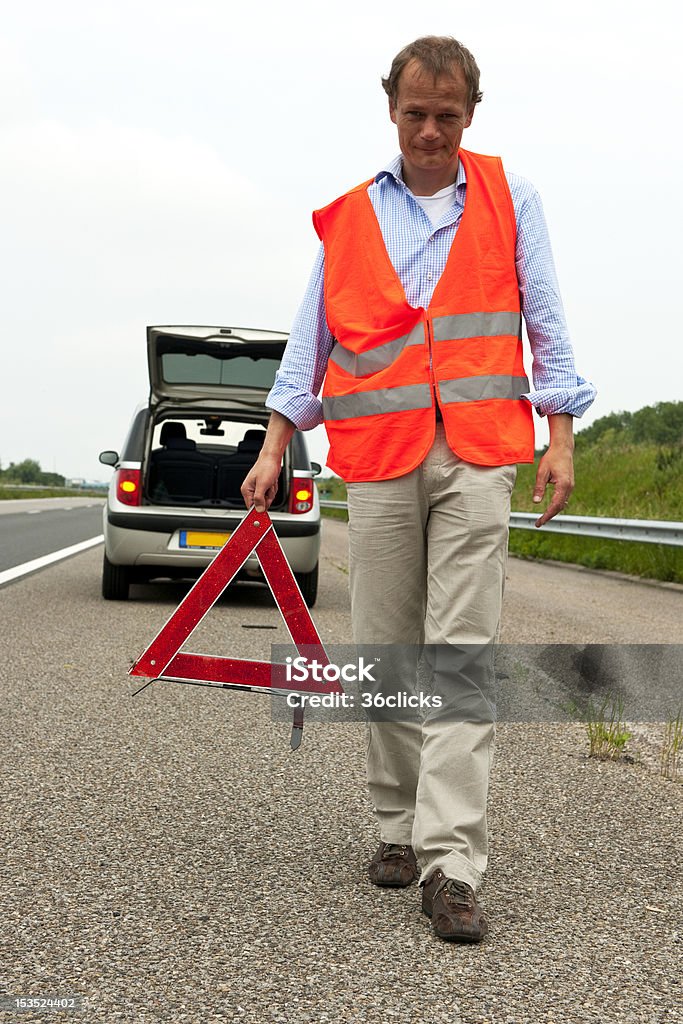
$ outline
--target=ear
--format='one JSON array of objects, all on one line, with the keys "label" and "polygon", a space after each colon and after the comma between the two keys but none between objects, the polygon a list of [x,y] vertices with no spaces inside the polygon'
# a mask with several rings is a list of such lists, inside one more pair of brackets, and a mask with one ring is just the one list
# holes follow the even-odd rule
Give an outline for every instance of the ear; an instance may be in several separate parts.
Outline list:
[{"label": "ear", "polygon": [[471,125],[475,109],[475,105],[473,105],[468,112],[464,127],[465,129]]},{"label": "ear", "polygon": [[391,121],[395,124],[397,124],[397,119],[396,108],[394,103],[391,97],[389,97],[389,112]]}]

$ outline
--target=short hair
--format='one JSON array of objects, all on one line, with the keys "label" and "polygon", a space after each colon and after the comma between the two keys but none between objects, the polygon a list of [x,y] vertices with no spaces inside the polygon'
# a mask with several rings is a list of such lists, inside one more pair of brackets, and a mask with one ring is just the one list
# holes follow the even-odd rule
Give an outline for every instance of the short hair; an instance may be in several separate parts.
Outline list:
[{"label": "short hair", "polygon": [[392,102],[396,102],[401,74],[410,60],[415,60],[427,72],[431,72],[435,79],[451,74],[454,64],[462,69],[468,87],[470,106],[481,102],[483,94],[479,89],[480,72],[474,57],[466,47],[453,37],[443,36],[427,36],[419,38],[406,46],[397,54],[392,63],[389,75],[382,79],[382,86]]}]

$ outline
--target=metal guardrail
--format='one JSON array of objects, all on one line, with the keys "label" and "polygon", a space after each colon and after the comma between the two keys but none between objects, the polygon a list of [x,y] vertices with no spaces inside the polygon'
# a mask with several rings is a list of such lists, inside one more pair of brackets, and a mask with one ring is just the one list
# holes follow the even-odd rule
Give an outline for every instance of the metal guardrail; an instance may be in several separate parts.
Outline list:
[{"label": "metal guardrail", "polygon": [[[683,522],[564,515],[555,517],[542,527],[543,531],[620,540],[663,544],[670,546],[683,546]],[[534,525],[539,513],[512,512],[510,518],[510,526],[525,529],[537,529]]]},{"label": "metal guardrail", "polygon": [[[683,522],[564,515],[555,517],[542,527],[544,533],[548,532],[631,541],[662,544],[669,546],[683,546]],[[534,524],[541,512],[534,513],[512,512],[510,516],[510,528],[536,529]],[[321,508],[332,508],[347,509],[347,502],[320,499]]]}]

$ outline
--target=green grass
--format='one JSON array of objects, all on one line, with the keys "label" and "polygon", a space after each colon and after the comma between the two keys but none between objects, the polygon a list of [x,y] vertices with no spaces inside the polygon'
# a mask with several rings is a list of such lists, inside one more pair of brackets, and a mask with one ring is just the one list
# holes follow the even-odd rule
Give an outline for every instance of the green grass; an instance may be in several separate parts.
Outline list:
[{"label": "green grass", "polygon": [[619,699],[608,695],[597,709],[590,700],[586,712],[586,725],[589,741],[589,756],[604,759],[618,760],[623,755],[626,745],[632,734],[625,727],[623,720],[623,702]]},{"label": "green grass", "polygon": [[[577,445],[575,464],[576,487],[565,514],[605,517],[682,521],[683,517],[683,449],[679,447],[668,448],[650,444],[627,445],[606,437],[592,446]],[[537,531],[513,529],[510,535],[510,552],[523,557],[564,561],[596,569],[617,571],[647,578],[683,583],[683,549],[663,545],[544,533],[542,528]],[[539,513],[547,505],[534,506],[531,499],[536,467],[521,464],[512,501],[512,510]]]},{"label": "green grass", "polygon": [[346,509],[326,508],[322,508],[321,513],[323,517],[328,518],[348,521],[348,513]]},{"label": "green grass", "polygon": [[23,488],[18,486],[9,488],[0,486],[0,500],[23,499],[37,499],[57,497],[98,497],[104,499],[107,491],[101,490],[91,490],[56,488],[47,487],[43,488]]},{"label": "green grass", "polygon": [[542,528],[536,533],[520,529],[511,529],[509,549],[512,554],[525,558],[553,560],[580,565],[591,569],[615,571],[635,576],[668,582],[683,583],[683,549],[656,544],[609,540],[543,533]]}]

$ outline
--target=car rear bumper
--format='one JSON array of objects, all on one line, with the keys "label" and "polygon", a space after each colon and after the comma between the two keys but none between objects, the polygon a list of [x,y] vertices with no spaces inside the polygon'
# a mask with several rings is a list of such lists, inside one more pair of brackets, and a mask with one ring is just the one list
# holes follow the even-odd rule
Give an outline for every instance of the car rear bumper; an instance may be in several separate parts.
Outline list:
[{"label": "car rear bumper", "polygon": [[[237,514],[203,516],[133,513],[114,511],[109,510],[107,514],[107,521],[110,526],[128,530],[170,534],[180,529],[199,530],[211,529],[216,530],[235,531],[245,516]],[[301,522],[293,518],[282,521],[273,518],[273,526],[278,537],[311,537],[320,533],[320,519],[311,520],[302,518]]]},{"label": "car rear bumper", "polygon": [[[144,567],[158,567],[162,576],[164,567],[179,569],[203,569],[213,560],[218,549],[184,549],[179,546],[179,535],[182,530],[233,532],[243,520],[243,516],[215,516],[207,517],[129,513],[107,510],[105,517],[104,529],[106,554],[111,564]],[[319,558],[320,540],[320,520],[299,522],[290,519],[280,522],[274,520],[273,524],[293,572],[305,573],[313,570]],[[261,576],[260,565],[255,553],[246,560],[243,572],[248,576],[257,577]]]}]

